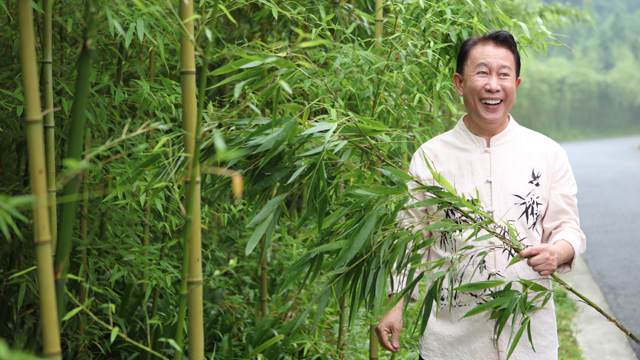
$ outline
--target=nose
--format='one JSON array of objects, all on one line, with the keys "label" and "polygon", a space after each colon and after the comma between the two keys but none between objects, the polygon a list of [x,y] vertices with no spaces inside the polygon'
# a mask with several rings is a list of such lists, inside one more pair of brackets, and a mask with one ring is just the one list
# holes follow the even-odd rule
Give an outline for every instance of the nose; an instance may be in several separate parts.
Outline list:
[{"label": "nose", "polygon": [[496,92],[500,90],[499,82],[498,79],[497,75],[492,75],[487,78],[487,82],[485,85],[485,91],[490,92]]}]

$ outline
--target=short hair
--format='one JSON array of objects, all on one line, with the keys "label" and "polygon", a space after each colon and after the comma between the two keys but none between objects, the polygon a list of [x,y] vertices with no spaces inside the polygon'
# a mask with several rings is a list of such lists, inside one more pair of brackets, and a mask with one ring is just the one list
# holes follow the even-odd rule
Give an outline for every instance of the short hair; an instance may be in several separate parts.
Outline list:
[{"label": "short hair", "polygon": [[516,42],[512,34],[504,30],[493,30],[481,36],[468,38],[462,44],[458,54],[457,61],[456,72],[462,75],[471,49],[478,45],[488,43],[492,43],[499,47],[505,48],[513,54],[516,70],[516,79],[519,78],[521,64],[520,57]]}]

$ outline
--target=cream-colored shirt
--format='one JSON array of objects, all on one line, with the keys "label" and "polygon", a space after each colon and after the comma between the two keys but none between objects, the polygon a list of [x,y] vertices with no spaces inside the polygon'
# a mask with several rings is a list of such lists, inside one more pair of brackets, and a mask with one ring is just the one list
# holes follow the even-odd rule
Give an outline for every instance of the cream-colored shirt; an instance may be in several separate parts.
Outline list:
[{"label": "cream-colored shirt", "polygon": [[[434,184],[433,178],[425,162],[425,156],[436,171],[451,183],[459,194],[464,193],[467,199],[479,200],[483,209],[492,214],[496,220],[507,221],[517,230],[524,244],[533,245],[544,243],[552,244],[562,239],[570,243],[574,250],[573,261],[559,266],[557,273],[565,273],[572,269],[578,257],[586,248],[585,237],[579,226],[576,196],[577,188],[565,151],[555,142],[545,136],[521,126],[511,117],[507,128],[499,134],[491,138],[489,148],[484,138],[471,134],[461,119],[453,130],[440,135],[423,144],[413,156],[409,171],[413,178],[424,184]],[[489,320],[490,311],[462,319],[465,313],[482,302],[477,296],[488,295],[490,290],[468,293],[456,291],[450,308],[447,282],[445,282],[437,316],[435,304],[426,330],[419,342],[419,350],[422,357],[427,360],[450,359],[507,359],[511,319],[496,344],[494,332],[495,320]],[[534,280],[548,288],[552,287],[550,279],[539,275],[523,261],[506,268],[515,253],[504,249],[496,239],[467,243],[480,246],[465,253],[471,266],[457,266],[456,284],[492,279],[515,280],[519,278]],[[532,315],[531,326],[535,354],[532,350],[525,332],[510,359],[557,359],[558,342],[553,300],[544,307]],[[423,230],[425,239],[436,238],[436,242],[424,254],[424,262],[450,257],[462,244],[467,236],[460,234],[453,236]],[[430,212],[426,207],[401,212],[402,226],[414,226],[416,231],[426,226],[425,215]],[[394,282],[390,292],[395,293],[405,287],[405,273],[393,274]],[[426,198],[424,193],[414,192],[411,204]],[[441,217],[455,219],[456,215],[450,212],[442,212]],[[481,250],[489,250],[487,257],[476,256]],[[418,187],[418,182],[409,182],[409,189]],[[413,291],[412,301],[418,300],[418,293]]]}]

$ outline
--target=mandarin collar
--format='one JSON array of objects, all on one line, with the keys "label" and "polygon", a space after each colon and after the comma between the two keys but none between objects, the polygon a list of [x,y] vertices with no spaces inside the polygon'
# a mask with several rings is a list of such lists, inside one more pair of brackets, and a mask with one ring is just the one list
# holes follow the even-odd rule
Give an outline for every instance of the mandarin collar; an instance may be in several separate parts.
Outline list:
[{"label": "mandarin collar", "polygon": [[[490,147],[493,148],[499,147],[505,145],[513,140],[515,133],[520,126],[509,113],[510,118],[508,126],[501,132],[490,139]],[[454,129],[467,143],[471,144],[475,147],[482,149],[487,149],[485,138],[473,134],[468,129],[464,123],[463,119],[466,114],[459,119],[459,120]]]}]

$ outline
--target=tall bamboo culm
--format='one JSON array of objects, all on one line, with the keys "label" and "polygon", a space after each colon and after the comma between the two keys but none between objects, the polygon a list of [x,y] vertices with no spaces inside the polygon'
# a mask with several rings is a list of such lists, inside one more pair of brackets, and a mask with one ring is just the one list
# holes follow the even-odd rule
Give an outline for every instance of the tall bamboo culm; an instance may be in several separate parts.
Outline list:
[{"label": "tall bamboo culm", "polygon": [[[185,151],[189,159],[187,165],[185,180],[188,187],[187,210],[188,223],[184,225],[190,228],[188,246],[183,256],[188,256],[188,278],[187,282],[188,292],[188,308],[189,358],[195,360],[204,359],[203,315],[202,292],[201,237],[200,186],[199,155],[199,132],[196,97],[196,73],[194,47],[193,41],[194,29],[193,20],[184,22],[193,16],[193,1],[180,1],[180,17],[184,24],[186,31],[182,31],[180,40],[181,46],[181,77],[184,137],[185,141]],[[181,308],[183,303],[181,298]],[[182,329],[177,330],[181,333]]]},{"label": "tall bamboo culm", "polygon": [[44,44],[42,65],[44,98],[44,122],[47,177],[47,186],[49,205],[50,226],[52,241],[52,249],[56,249],[57,237],[57,216],[56,193],[56,176],[55,153],[55,131],[53,91],[52,58],[52,8],[53,0],[43,0],[44,19],[43,34],[43,46]]},{"label": "tall bamboo culm", "polygon": [[[383,0],[376,0],[375,15],[375,47],[380,49],[382,45],[381,43],[384,17],[383,16]],[[377,360],[379,355],[378,354],[378,340],[375,331],[376,324],[374,323],[370,325],[370,345],[369,354],[370,360]],[[375,114],[375,106],[371,113]],[[378,51],[377,53],[379,54],[382,52]]]},{"label": "tall bamboo culm", "polygon": [[43,339],[43,355],[48,358],[57,360],[62,359],[55,296],[49,211],[47,205],[47,190],[45,158],[43,142],[44,133],[37,70],[36,47],[33,26],[31,0],[18,0],[20,48],[25,105],[24,109],[27,135],[30,178],[32,193],[35,197],[33,212],[34,241],[36,249],[38,292],[40,300],[40,309]]},{"label": "tall bamboo culm", "polygon": [[[82,48],[79,56],[78,75],[75,86],[75,95],[68,136],[68,144],[66,158],[80,160],[82,149],[83,137],[85,125],[85,110],[87,106],[88,100],[93,50],[93,37],[96,25],[94,19],[98,6],[98,0],[86,0],[85,5],[85,25]],[[61,214],[59,239],[56,250],[55,265],[57,305],[59,314],[65,313],[66,291],[66,276],[72,244],[71,240],[76,214],[76,198],[80,178],[80,174],[76,174],[64,187],[64,197],[70,199],[63,205]]]}]

